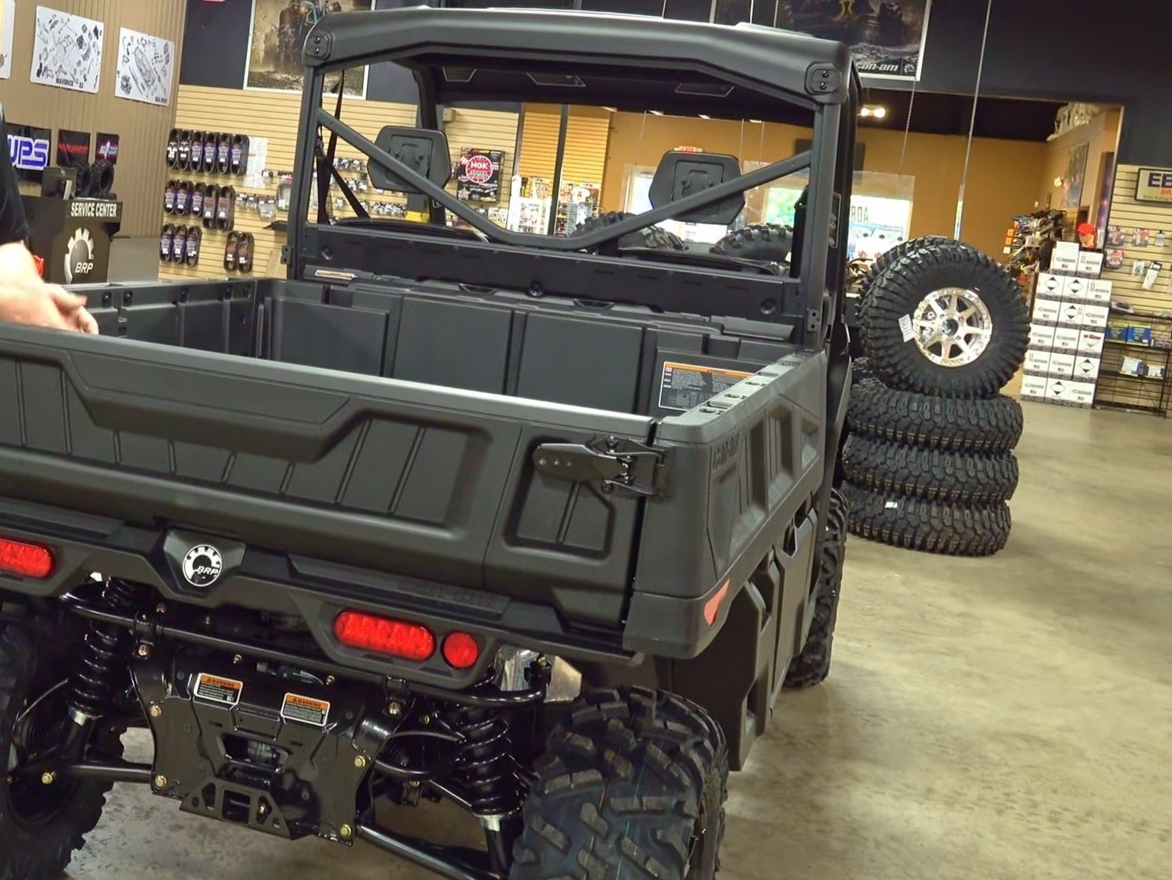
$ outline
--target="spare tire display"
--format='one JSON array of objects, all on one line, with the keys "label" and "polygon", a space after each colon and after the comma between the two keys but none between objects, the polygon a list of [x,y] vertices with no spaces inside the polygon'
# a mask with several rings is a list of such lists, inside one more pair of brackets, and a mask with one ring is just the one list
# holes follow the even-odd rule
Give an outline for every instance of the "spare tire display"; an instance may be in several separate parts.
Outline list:
[{"label": "spare tire display", "polygon": [[96,196],[107,196],[113,189],[115,169],[112,163],[102,158],[92,164],[90,171],[91,187],[91,193]]},{"label": "spare tire display", "polygon": [[1011,379],[1024,361],[1029,332],[1028,311],[1015,281],[995,260],[959,242],[944,241],[906,253],[875,280],[867,307],[859,315],[862,347],[882,381],[893,388],[954,398],[976,398],[994,394]]}]

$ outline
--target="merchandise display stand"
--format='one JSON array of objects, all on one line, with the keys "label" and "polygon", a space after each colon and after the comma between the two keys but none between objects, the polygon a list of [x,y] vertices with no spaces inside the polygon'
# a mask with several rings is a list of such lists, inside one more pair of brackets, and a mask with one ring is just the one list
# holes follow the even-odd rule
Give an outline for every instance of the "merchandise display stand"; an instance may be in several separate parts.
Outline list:
[{"label": "merchandise display stand", "polygon": [[68,199],[21,196],[29,229],[30,250],[44,260],[44,279],[50,283],[61,284],[103,283],[107,281],[111,240],[121,227],[123,206],[121,202],[99,199]]},{"label": "merchandise display stand", "polygon": [[[1172,343],[1172,191],[1163,186],[1169,170],[1125,165],[1117,169],[1104,249],[1105,263],[1103,277],[1113,284],[1110,318],[1095,406],[1166,416],[1169,408],[1168,374]],[[1148,186],[1154,177],[1159,186]]]},{"label": "merchandise display stand", "polygon": [[1023,399],[1087,408],[1094,402],[1103,353],[1112,292],[1112,281],[1100,279],[1103,254],[1080,250],[1077,244],[1060,242],[1055,245],[1049,272],[1038,274],[1034,292],[1030,344],[1027,353],[1021,395]]}]

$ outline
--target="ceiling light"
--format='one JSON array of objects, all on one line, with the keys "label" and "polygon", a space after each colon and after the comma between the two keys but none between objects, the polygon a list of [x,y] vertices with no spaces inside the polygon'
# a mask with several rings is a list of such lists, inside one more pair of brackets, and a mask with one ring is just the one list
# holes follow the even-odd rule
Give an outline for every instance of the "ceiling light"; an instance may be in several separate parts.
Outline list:
[{"label": "ceiling light", "polygon": [[762,120],[756,119],[751,119],[748,121],[752,124],[763,124]]},{"label": "ceiling light", "polygon": [[884,118],[887,114],[887,108],[880,105],[864,105],[859,108],[858,115],[864,118],[872,117],[878,119]]},{"label": "ceiling light", "polygon": [[709,120],[711,119],[710,115],[704,114],[699,114],[699,118],[703,119],[704,120]]},{"label": "ceiling light", "polygon": [[656,110],[652,110],[649,112],[653,115],[661,117],[665,115],[664,111]]},{"label": "ceiling light", "polygon": [[871,116],[871,109],[866,106],[862,106],[859,111],[859,117],[867,117]]},{"label": "ceiling light", "polygon": [[617,107],[608,106],[604,106],[603,109],[609,112],[613,113],[618,112],[618,111]]},{"label": "ceiling light", "polygon": [[873,114],[875,118],[884,118],[887,112],[886,108],[882,106],[879,106],[873,109]]}]

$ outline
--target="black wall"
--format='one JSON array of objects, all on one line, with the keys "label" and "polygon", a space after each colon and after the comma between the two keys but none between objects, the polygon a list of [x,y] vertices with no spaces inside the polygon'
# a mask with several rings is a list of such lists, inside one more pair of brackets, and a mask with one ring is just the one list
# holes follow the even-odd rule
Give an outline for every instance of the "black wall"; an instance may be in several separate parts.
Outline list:
[{"label": "black wall", "polygon": [[[1146,21],[1143,8],[1123,12],[1124,3],[1112,8],[1097,0],[993,0],[981,95],[1062,101],[1077,100],[1125,105],[1118,160],[1124,163],[1172,166],[1172,55],[1165,46],[1167,29],[1158,21]],[[250,20],[250,0],[216,3],[188,0],[188,15],[180,80],[186,84],[238,88],[243,84]],[[971,96],[975,85],[986,5],[978,0],[935,0],[931,14],[921,90]],[[582,0],[583,9],[659,15],[665,7],[668,18],[707,20],[712,0]],[[367,97],[376,100],[414,100],[412,85],[387,64],[370,72]],[[448,5],[569,8],[573,0],[450,0]],[[772,0],[754,0],[754,17],[761,23],[773,22]],[[405,5],[405,0],[375,0],[378,7]]]}]

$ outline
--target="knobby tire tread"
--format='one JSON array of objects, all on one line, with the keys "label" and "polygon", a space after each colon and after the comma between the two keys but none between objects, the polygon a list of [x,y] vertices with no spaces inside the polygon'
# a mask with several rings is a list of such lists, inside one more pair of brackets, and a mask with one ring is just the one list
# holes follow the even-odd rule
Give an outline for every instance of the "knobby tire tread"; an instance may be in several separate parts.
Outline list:
[{"label": "knobby tire tread", "polygon": [[847,420],[852,432],[899,442],[946,450],[982,452],[1009,452],[1018,444],[1024,427],[1024,416],[1019,402],[1002,394],[982,399],[950,399],[887,388],[880,381],[870,380],[853,385]]},{"label": "knobby tire tread", "polygon": [[1008,505],[1001,503],[990,505],[967,505],[913,498],[893,492],[875,492],[848,482],[843,487],[850,508],[849,527],[851,534],[870,540],[906,549],[952,556],[985,557],[994,555],[1005,547],[1011,530],[1011,518]]},{"label": "knobby tire tread", "polygon": [[574,704],[569,721],[550,735],[547,753],[537,762],[537,780],[523,809],[524,828],[515,848],[510,880],[610,880],[615,877],[684,880],[692,834],[703,806],[715,849],[706,850],[708,871],[686,875],[689,880],[709,880],[716,872],[715,856],[723,833],[728,771],[727,746],[719,726],[700,708],[676,696],[638,688],[593,691]]},{"label": "knobby tire tread", "polygon": [[1011,453],[956,452],[925,448],[855,434],[848,439],[843,449],[843,469],[846,478],[856,484],[875,491],[896,492],[918,498],[973,504],[992,504],[1009,500],[1018,486],[1019,472],[1017,460]]}]

